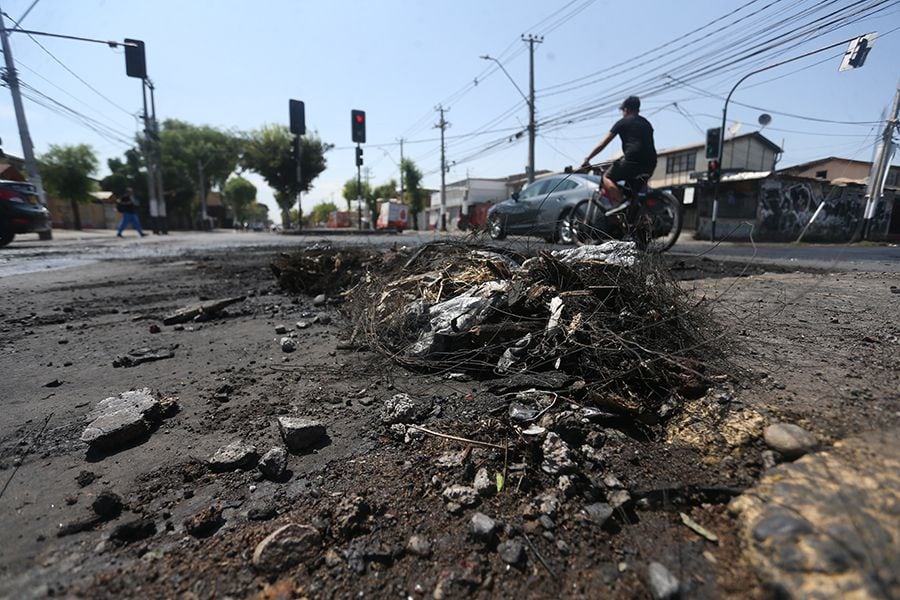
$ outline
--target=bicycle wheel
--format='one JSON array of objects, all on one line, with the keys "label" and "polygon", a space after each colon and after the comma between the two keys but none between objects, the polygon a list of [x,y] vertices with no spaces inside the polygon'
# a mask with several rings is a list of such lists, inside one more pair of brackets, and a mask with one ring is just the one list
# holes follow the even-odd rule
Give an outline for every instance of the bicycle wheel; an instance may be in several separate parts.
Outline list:
[{"label": "bicycle wheel", "polygon": [[589,198],[578,202],[569,214],[569,221],[572,232],[570,237],[576,245],[585,245],[598,244],[608,240],[609,236],[606,231],[606,218],[604,209],[600,204]]},{"label": "bicycle wheel", "polygon": [[676,197],[669,192],[658,190],[653,190],[641,201],[641,208],[633,234],[634,240],[639,248],[652,252],[664,252],[673,246],[679,237],[682,227],[682,212],[680,203]]}]

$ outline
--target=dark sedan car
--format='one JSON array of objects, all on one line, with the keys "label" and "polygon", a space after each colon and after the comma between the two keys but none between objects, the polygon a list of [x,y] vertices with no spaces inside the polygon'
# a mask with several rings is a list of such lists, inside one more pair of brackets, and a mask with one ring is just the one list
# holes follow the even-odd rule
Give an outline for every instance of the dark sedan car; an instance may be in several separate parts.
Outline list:
[{"label": "dark sedan car", "polygon": [[572,243],[572,230],[567,218],[571,210],[580,200],[588,198],[599,188],[601,177],[587,174],[548,175],[531,183],[519,193],[491,208],[488,213],[488,221],[489,233],[493,239],[503,239],[507,234],[541,236],[552,242]]},{"label": "dark sedan car", "polygon": [[0,247],[8,245],[14,238],[16,234],[29,233],[42,233],[51,231],[51,218],[49,212],[39,202],[35,187],[31,183],[16,181],[0,180]]}]

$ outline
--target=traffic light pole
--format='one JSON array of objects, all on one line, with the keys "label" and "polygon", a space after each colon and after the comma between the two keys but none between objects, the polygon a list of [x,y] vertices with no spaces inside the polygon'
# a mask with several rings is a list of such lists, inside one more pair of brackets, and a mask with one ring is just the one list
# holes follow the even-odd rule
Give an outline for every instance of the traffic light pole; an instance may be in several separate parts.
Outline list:
[{"label": "traffic light pole", "polygon": [[[719,169],[722,169],[723,165],[724,139],[728,105],[733,94],[739,85],[751,76],[834,48],[840,46],[845,45],[857,39],[858,35],[845,40],[772,64],[752,71],[745,75],[737,81],[728,94],[723,108],[719,144],[718,158]],[[711,240],[716,241],[716,226],[720,183],[717,181],[715,186],[711,224]]]},{"label": "traffic light pole", "polygon": [[302,206],[301,197],[302,193],[301,189],[302,185],[302,144],[299,136],[296,136],[297,152],[296,178],[298,187],[297,192],[298,214],[298,229],[302,229]]},{"label": "traffic light pole", "polygon": [[[358,220],[358,226],[359,230],[363,230],[362,221],[362,206],[361,173],[361,161],[357,160],[357,198]],[[356,151],[358,157],[362,147],[357,143]]]}]

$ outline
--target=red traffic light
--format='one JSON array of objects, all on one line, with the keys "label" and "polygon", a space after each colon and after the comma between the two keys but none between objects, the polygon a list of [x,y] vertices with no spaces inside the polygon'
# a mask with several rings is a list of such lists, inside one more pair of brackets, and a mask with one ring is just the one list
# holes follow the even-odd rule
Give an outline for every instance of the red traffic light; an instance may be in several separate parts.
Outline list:
[{"label": "red traffic light", "polygon": [[366,133],[365,112],[361,110],[354,110],[351,111],[351,125],[352,141],[356,143],[365,143],[366,139]]}]

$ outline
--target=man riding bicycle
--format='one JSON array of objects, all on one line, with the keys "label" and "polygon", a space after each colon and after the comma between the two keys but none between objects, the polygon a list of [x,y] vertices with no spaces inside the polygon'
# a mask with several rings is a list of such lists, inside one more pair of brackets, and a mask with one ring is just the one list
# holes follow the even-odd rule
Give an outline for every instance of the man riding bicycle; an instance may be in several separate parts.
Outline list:
[{"label": "man riding bicycle", "polygon": [[620,107],[623,117],[615,123],[609,132],[589,154],[582,164],[582,168],[589,168],[593,157],[602,152],[617,135],[621,138],[623,157],[615,161],[611,167],[604,173],[602,184],[607,196],[616,204],[622,203],[623,195],[616,182],[623,180],[630,184],[641,175],[651,176],[656,166],[657,158],[653,135],[653,128],[649,121],[640,115],[640,99],[636,96],[628,96]]}]

